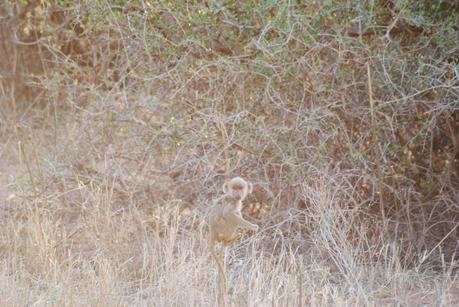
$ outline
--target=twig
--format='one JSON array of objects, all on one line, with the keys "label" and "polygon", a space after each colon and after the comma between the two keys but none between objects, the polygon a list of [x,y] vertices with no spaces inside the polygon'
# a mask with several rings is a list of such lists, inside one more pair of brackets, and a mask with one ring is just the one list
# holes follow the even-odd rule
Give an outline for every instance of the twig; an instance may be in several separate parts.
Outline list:
[{"label": "twig", "polygon": [[218,125],[218,127],[220,131],[223,145],[225,160],[225,173],[228,172],[228,171],[230,167],[230,163],[228,151],[228,140],[226,130],[224,124],[222,120],[219,120]]},{"label": "twig", "polygon": [[421,265],[432,253],[432,252],[440,246],[456,229],[459,225],[459,224],[457,224],[442,238],[443,239],[439,241],[428,253],[423,256],[419,264]]},{"label": "twig", "polygon": [[375,108],[374,104],[372,87],[371,72],[369,63],[367,62],[368,87],[371,117],[371,127],[372,141],[373,145],[372,148],[373,159],[376,165],[377,184],[377,188],[379,196],[380,209],[384,225],[386,225],[386,219],[384,201],[382,186],[383,180],[381,170],[379,150],[377,149],[378,145],[377,129],[376,124]]}]

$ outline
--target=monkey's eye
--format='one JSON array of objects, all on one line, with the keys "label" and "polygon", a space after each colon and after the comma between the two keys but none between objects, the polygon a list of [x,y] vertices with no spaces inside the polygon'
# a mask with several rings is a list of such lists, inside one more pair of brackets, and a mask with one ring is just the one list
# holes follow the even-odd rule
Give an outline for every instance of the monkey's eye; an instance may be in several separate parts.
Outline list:
[{"label": "monkey's eye", "polygon": [[233,189],[237,191],[239,191],[243,189],[243,187],[241,186],[233,186]]}]

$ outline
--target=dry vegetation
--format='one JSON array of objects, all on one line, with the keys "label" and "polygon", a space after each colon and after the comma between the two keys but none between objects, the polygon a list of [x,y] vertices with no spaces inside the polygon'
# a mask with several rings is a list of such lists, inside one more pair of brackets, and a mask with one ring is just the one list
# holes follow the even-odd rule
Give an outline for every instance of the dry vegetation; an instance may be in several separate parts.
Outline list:
[{"label": "dry vegetation", "polygon": [[231,306],[418,306],[422,305],[453,306],[459,299],[458,261],[459,238],[459,7],[455,1],[274,1],[209,1],[1,0],[0,11],[0,306],[216,306],[217,267],[207,251],[207,213],[211,199],[220,194],[223,180],[239,174],[256,184],[244,214],[262,230],[227,249],[225,256],[230,290],[228,301]]}]

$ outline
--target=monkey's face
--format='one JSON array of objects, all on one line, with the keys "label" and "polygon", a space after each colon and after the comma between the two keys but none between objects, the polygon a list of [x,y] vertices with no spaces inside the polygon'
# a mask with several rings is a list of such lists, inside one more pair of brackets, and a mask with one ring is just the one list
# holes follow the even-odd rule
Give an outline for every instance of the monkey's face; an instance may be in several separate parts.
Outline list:
[{"label": "monkey's face", "polygon": [[238,200],[242,201],[248,194],[252,192],[253,187],[252,184],[239,177],[234,177],[231,181],[227,182],[223,185],[223,191],[228,195],[237,200]]},{"label": "monkey's face", "polygon": [[230,185],[230,192],[232,197],[238,200],[242,200],[246,197],[248,192],[247,185],[246,185],[232,184],[234,185]]}]

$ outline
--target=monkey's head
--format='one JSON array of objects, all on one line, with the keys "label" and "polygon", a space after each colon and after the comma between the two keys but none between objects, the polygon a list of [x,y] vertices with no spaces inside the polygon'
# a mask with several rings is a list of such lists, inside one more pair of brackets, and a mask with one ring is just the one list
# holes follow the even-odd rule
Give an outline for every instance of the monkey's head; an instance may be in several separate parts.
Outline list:
[{"label": "monkey's head", "polygon": [[244,180],[244,179],[240,177],[236,177],[227,182],[223,185],[223,190],[225,194],[237,200],[244,200],[247,195],[252,192],[253,187],[252,184]]}]

